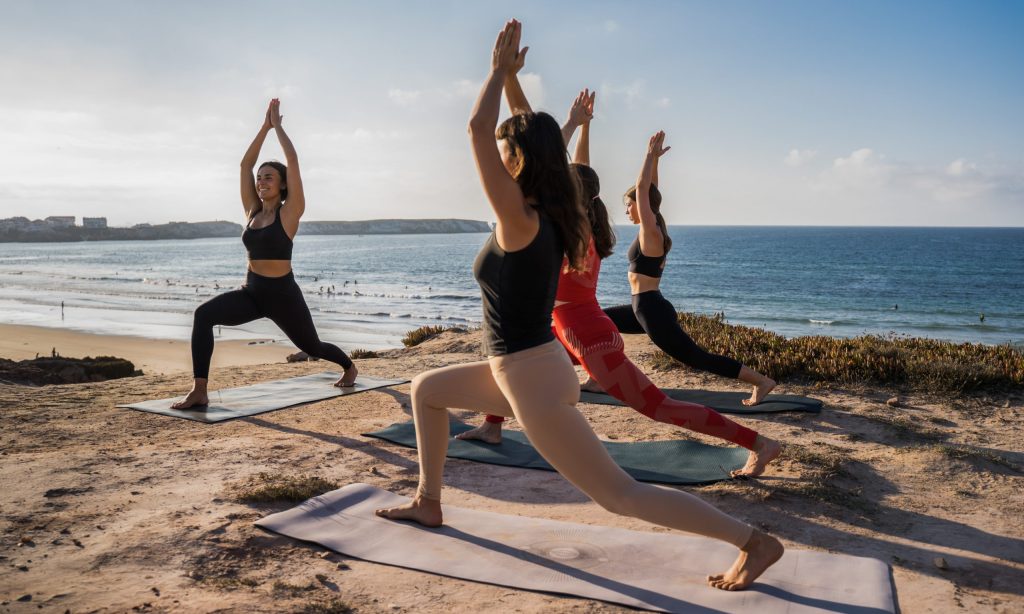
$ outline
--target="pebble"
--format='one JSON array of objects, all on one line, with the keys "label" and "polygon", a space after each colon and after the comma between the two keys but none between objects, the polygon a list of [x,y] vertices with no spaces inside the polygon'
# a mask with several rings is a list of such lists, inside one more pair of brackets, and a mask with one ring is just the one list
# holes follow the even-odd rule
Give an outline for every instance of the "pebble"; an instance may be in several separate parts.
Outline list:
[{"label": "pebble", "polygon": [[342,570],[346,570],[350,569],[350,566],[345,563],[341,562],[340,561],[337,565],[337,569]]},{"label": "pebble", "polygon": [[18,598],[17,601],[22,602],[26,602],[31,601],[33,595],[29,594],[25,594]]},{"label": "pebble", "polygon": [[319,554],[319,557],[323,559],[329,559],[330,557],[333,553],[329,551],[326,551]]},{"label": "pebble", "polygon": [[890,397],[886,402],[886,404],[891,407],[900,407],[901,402],[898,396]]},{"label": "pebble", "polygon": [[942,557],[937,557],[932,561],[935,567],[942,570],[946,570],[949,568],[946,560]]}]

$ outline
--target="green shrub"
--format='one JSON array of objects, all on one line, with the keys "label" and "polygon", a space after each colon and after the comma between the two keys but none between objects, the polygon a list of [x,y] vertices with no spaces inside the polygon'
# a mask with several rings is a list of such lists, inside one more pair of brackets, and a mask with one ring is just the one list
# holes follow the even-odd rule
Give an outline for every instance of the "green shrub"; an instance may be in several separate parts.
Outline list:
[{"label": "green shrub", "polygon": [[[969,343],[955,343],[931,339],[870,335],[847,339],[818,336],[797,337],[790,339],[764,329],[726,324],[721,314],[710,316],[679,313],[680,324],[696,342],[710,352],[733,357],[746,365],[779,381],[846,384],[894,385],[916,390],[962,394],[970,391],[1021,388],[1024,384],[1024,353],[1007,345],[993,346]],[[660,369],[680,368],[681,364],[659,351],[654,358],[654,367]]]}]

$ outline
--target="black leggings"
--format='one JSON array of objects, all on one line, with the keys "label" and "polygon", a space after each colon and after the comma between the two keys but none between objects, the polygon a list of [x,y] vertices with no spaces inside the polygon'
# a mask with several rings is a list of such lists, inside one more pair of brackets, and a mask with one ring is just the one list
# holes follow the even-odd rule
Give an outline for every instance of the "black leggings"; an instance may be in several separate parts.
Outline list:
[{"label": "black leggings", "polygon": [[604,313],[610,318],[621,334],[639,334],[646,333],[656,346],[673,358],[693,368],[710,372],[724,377],[737,378],[743,365],[734,359],[709,353],[697,345],[690,336],[685,333],[679,324],[676,310],[668,300],[663,297],[660,291],[655,290],[632,295],[632,305],[624,305],[603,309]]},{"label": "black leggings", "polygon": [[279,277],[264,277],[249,270],[244,287],[217,296],[199,306],[195,312],[191,343],[194,378],[208,378],[210,363],[214,347],[213,327],[219,325],[237,326],[264,317],[269,318],[282,330],[296,347],[313,357],[326,359],[336,363],[346,370],[352,366],[352,360],[337,346],[320,341],[314,326],[311,315],[292,273]]}]

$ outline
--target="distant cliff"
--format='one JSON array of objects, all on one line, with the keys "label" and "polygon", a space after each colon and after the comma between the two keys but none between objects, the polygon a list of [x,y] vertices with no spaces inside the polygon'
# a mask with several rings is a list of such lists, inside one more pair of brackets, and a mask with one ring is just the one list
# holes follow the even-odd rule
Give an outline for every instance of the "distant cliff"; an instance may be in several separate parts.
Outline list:
[{"label": "distant cliff", "polygon": [[[0,242],[58,242],[128,240],[190,239],[240,236],[243,227],[237,223],[221,221],[192,223],[176,222],[156,225],[142,224],[129,228],[108,227],[104,228],[90,228],[79,226],[60,226],[29,221],[23,218],[0,220]],[[393,219],[389,220],[347,221],[312,221],[300,223],[299,233],[307,235],[376,234],[435,234],[491,232],[490,224],[481,221],[454,219]]]}]

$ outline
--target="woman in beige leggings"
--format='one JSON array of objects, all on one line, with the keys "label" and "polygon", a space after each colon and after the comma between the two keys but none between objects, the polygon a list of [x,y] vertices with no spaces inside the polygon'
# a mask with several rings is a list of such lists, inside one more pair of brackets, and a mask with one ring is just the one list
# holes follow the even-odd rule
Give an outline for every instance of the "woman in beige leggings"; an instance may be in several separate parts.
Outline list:
[{"label": "woman in beige leggings", "polygon": [[489,360],[437,369],[415,377],[411,389],[420,465],[420,480],[415,499],[405,506],[378,510],[378,515],[397,520],[412,520],[430,527],[442,525],[441,488],[449,435],[448,408],[468,409],[517,419],[534,447],[562,475],[607,510],[665,526],[726,541],[741,550],[731,569],[707,579],[712,586],[728,590],[743,590],[782,555],[783,547],[776,539],[721,512],[689,493],[637,482],[616,465],[575,406],[579,399],[579,386],[572,363],[550,331],[550,316],[563,257],[575,268],[585,257],[588,224],[569,168],[559,126],[545,113],[519,113],[502,124],[494,138],[503,83],[523,63],[527,49],[519,50],[521,25],[513,20],[507,23],[495,42],[491,72],[484,85],[470,121],[470,133],[481,182],[499,222],[477,259],[473,270],[483,290],[485,346]]}]

